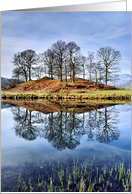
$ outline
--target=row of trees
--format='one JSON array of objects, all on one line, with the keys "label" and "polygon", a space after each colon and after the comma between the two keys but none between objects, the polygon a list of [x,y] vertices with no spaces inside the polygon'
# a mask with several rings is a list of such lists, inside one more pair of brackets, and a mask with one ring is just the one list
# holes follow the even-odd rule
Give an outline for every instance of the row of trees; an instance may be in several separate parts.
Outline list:
[{"label": "row of trees", "polygon": [[97,53],[89,52],[87,57],[83,56],[80,51],[82,49],[74,42],[70,42],[67,44],[61,40],[60,40],[55,43],[46,51],[42,53],[37,54],[34,50],[27,50],[14,54],[12,62],[14,67],[12,77],[18,80],[22,79],[27,82],[27,81],[32,79],[32,77],[39,79],[45,76],[56,79],[60,79],[61,82],[64,78],[67,84],[67,78],[72,78],[72,82],[74,82],[74,79],[77,74],[85,79],[86,77],[90,81],[101,82],[105,82],[106,85],[108,81],[113,82],[118,79],[118,73],[120,69],[119,66],[119,62],[121,59],[121,55],[119,51],[115,51],[112,47],[107,47],[101,48],[95,52]]}]

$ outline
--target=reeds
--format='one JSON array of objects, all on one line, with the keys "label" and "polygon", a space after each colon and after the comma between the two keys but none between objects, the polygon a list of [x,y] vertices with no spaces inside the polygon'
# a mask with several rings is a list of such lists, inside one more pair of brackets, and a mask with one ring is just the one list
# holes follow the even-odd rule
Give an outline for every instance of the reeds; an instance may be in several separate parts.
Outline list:
[{"label": "reeds", "polygon": [[26,181],[22,181],[22,180],[19,174],[18,187],[18,191],[29,192],[35,191],[44,192],[95,192],[102,191],[100,192],[112,191],[116,191],[116,188],[118,188],[118,191],[125,192],[130,192],[131,190],[131,172],[130,167],[126,169],[123,162],[115,165],[116,166],[106,166],[106,165],[101,168],[100,167],[95,165],[95,158],[91,165],[89,165],[86,160],[83,164],[80,164],[79,166],[78,162],[73,161],[73,165],[71,168],[70,166],[65,168],[64,166],[58,163],[56,166],[51,166],[51,169],[47,177],[43,177],[39,175],[37,183],[33,182],[34,181],[30,178],[27,184]]}]

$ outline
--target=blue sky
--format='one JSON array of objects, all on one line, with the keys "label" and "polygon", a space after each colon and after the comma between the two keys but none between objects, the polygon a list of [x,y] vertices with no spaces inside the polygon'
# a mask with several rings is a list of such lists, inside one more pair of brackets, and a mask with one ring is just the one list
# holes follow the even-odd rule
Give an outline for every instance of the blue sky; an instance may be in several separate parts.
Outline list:
[{"label": "blue sky", "polygon": [[23,51],[27,49],[34,49],[37,53],[46,51],[50,46],[58,40],[61,40],[67,42],[72,41],[76,42],[77,45],[81,47],[81,51],[86,57],[88,51],[96,52],[100,47],[110,46],[116,50],[120,51],[122,58],[120,63],[121,73],[126,73],[131,74],[131,12],[2,12],[1,15],[1,77],[11,78],[12,72],[13,67],[11,61],[15,53]]}]

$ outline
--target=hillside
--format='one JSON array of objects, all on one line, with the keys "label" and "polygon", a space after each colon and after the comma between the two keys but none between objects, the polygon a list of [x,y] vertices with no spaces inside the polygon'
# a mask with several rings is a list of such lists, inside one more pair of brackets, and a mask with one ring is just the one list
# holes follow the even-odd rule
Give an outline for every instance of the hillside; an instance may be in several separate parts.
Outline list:
[{"label": "hillside", "polygon": [[75,92],[79,91],[82,92],[92,90],[100,90],[115,89],[113,88],[115,87],[106,85],[93,82],[89,83],[89,81],[81,78],[75,78],[75,83],[72,83],[72,80],[69,79],[68,82],[68,86],[66,86],[66,83],[64,79],[63,82],[61,82],[58,80],[51,80],[51,79],[46,77],[39,80],[35,80],[30,82],[17,85],[14,85],[14,86],[2,89],[3,91],[20,92],[57,92],[61,90],[63,90],[71,92]]},{"label": "hillside", "polygon": [[127,89],[131,89],[131,81],[125,83],[124,84],[116,85],[116,87],[121,88]]}]

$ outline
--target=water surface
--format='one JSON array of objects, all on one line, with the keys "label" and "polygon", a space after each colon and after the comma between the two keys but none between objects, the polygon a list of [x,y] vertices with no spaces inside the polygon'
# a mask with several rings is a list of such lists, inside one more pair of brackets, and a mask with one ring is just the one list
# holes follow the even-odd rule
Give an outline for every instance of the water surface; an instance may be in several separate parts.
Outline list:
[{"label": "water surface", "polygon": [[28,180],[32,176],[36,181],[38,176],[45,173],[50,174],[50,169],[47,169],[46,164],[51,166],[55,164],[63,164],[65,167],[73,164],[73,161],[78,161],[80,164],[87,160],[90,164],[95,159],[96,164],[100,167],[104,165],[114,165],[120,161],[123,161],[126,168],[130,166],[131,162],[131,104],[125,104],[123,105],[118,105],[92,110],[81,113],[76,113],[75,109],[71,109],[71,111],[61,111],[51,112],[50,109],[42,112],[35,111],[17,106],[2,106],[1,117],[1,191],[17,191],[17,183],[19,175],[25,180]]}]

